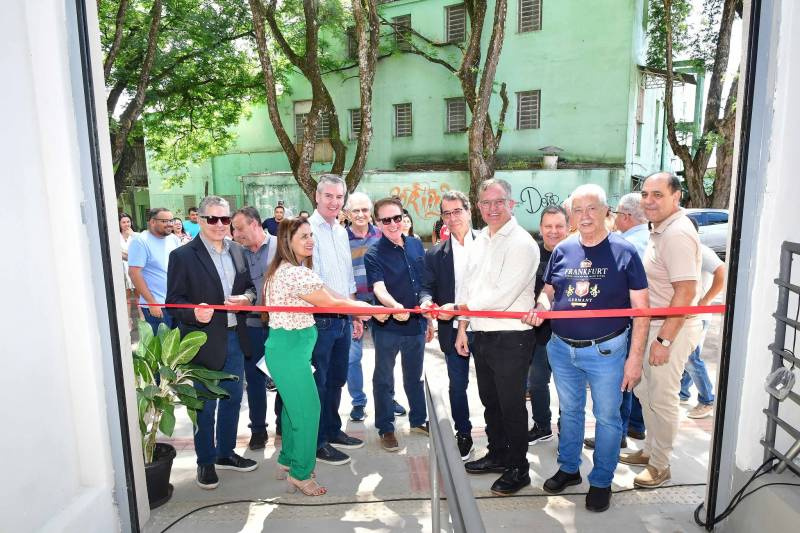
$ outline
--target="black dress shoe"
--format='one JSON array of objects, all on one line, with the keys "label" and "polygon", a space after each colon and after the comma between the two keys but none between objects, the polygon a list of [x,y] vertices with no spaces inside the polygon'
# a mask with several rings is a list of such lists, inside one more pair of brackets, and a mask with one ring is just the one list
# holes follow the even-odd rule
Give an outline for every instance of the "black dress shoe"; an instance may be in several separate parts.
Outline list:
[{"label": "black dress shoe", "polygon": [[627,434],[627,436],[632,438],[636,440],[644,440],[646,435],[645,431],[640,432],[629,428]]},{"label": "black dress shoe", "polygon": [[554,494],[562,492],[566,487],[579,484],[582,482],[582,478],[579,472],[573,473],[568,473],[560,470],[553,476],[545,481],[543,488],[546,492]]},{"label": "black dress shoe", "polygon": [[501,496],[514,494],[523,488],[531,484],[528,467],[507,467],[504,471],[501,477],[496,480],[491,487],[491,492]]},{"label": "black dress shoe", "polygon": [[603,488],[591,486],[586,496],[586,509],[593,512],[604,512],[609,508],[612,491],[610,487]]},{"label": "black dress shoe", "polygon": [[252,434],[249,442],[248,446],[250,450],[254,450],[263,449],[268,441],[268,435],[266,431],[261,432],[256,432]]},{"label": "black dress shoe", "polygon": [[488,454],[479,459],[465,463],[465,469],[467,473],[474,474],[497,473],[504,473],[506,466],[490,454]]}]

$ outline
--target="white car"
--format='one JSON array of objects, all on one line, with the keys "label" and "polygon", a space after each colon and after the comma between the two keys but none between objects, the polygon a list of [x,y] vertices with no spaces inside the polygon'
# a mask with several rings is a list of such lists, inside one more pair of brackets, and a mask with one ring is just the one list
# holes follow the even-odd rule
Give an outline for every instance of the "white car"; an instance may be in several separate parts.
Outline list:
[{"label": "white car", "polygon": [[700,241],[713,250],[724,260],[726,255],[726,250],[729,228],[728,224],[729,214],[728,210],[723,209],[701,208],[690,208],[686,210],[687,215],[694,220],[698,224]]}]

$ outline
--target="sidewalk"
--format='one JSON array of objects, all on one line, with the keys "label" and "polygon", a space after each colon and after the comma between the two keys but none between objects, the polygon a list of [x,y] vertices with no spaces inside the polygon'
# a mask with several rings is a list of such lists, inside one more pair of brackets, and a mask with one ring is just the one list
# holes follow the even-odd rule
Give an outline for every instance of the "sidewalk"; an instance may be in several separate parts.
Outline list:
[{"label": "sidewalk", "polygon": [[[259,469],[250,473],[219,471],[220,486],[211,492],[200,489],[195,483],[195,460],[189,418],[179,413],[175,437],[169,441],[179,450],[170,479],[176,489],[170,502],[154,511],[144,530],[149,533],[159,532],[181,515],[207,504],[246,499],[272,499],[281,505],[236,503],[198,511],[172,527],[169,532],[190,532],[281,531],[323,530],[327,533],[379,531],[430,532],[430,514],[427,437],[410,433],[407,416],[397,419],[397,434],[402,448],[398,454],[382,451],[373,424],[371,381],[374,353],[371,342],[366,341],[363,360],[368,418],[363,422],[349,422],[350,399],[345,390],[340,411],[347,433],[366,440],[362,449],[348,451],[353,460],[345,466],[317,465],[318,480],[330,490],[326,496],[314,498],[287,494],[285,482],[274,480],[276,449],[272,408],[275,393],[268,393],[270,440],[265,450],[253,452],[246,448],[249,437],[246,394],[240,418],[237,453],[260,461]],[[618,492],[632,487],[632,482],[639,469],[620,464],[616,472],[611,509],[599,515],[585,510],[583,495],[552,496],[542,492],[542,483],[556,471],[557,439],[528,448],[532,485],[513,497],[494,497],[488,490],[496,475],[469,477],[487,531],[577,531],[702,531],[693,521],[692,512],[703,500],[705,487],[665,487],[658,490]],[[681,428],[673,459],[671,484],[705,484],[713,419],[692,420],[685,417],[687,409],[682,406]],[[426,347],[425,369],[433,389],[441,391],[447,401],[447,377],[444,359],[435,340]],[[469,391],[476,455],[485,454],[486,438],[473,367]],[[715,375],[719,341],[719,317],[715,318],[708,336],[706,352],[712,381]],[[591,467],[591,450],[584,449],[582,471],[584,483],[569,490],[570,495],[589,490],[585,480]],[[407,407],[398,363],[396,370],[397,400]],[[595,425],[588,405],[586,437],[593,435]],[[557,397],[551,384],[552,410],[557,413]],[[446,505],[443,501],[443,525],[447,530]],[[642,443],[628,438],[631,449]],[[369,503],[378,500],[403,500]]]}]

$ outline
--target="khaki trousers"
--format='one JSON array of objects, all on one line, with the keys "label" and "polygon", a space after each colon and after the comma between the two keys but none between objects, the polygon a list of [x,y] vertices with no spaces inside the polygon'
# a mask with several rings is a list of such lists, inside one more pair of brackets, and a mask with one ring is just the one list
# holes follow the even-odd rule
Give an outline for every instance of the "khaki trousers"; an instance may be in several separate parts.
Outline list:
[{"label": "khaki trousers", "polygon": [[649,362],[649,348],[656,338],[663,321],[651,322],[644,357],[642,379],[633,391],[640,401],[646,429],[646,436],[643,452],[650,457],[649,464],[661,470],[669,466],[670,458],[677,433],[679,420],[679,402],[680,382],[687,359],[698,343],[702,332],[702,322],[696,317],[686,321],[670,347],[670,357],[666,364],[659,366],[651,366]]}]

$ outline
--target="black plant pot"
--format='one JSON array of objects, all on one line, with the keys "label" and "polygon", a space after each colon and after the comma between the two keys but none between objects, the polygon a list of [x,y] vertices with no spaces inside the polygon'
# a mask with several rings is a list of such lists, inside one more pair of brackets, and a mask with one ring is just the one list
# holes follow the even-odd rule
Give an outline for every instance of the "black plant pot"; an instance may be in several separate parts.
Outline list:
[{"label": "black plant pot", "polygon": [[171,498],[173,491],[173,487],[169,482],[173,460],[176,456],[176,451],[174,447],[168,444],[162,443],[157,443],[155,447],[153,458],[153,462],[145,465],[146,479],[150,509],[154,509],[164,504]]}]

